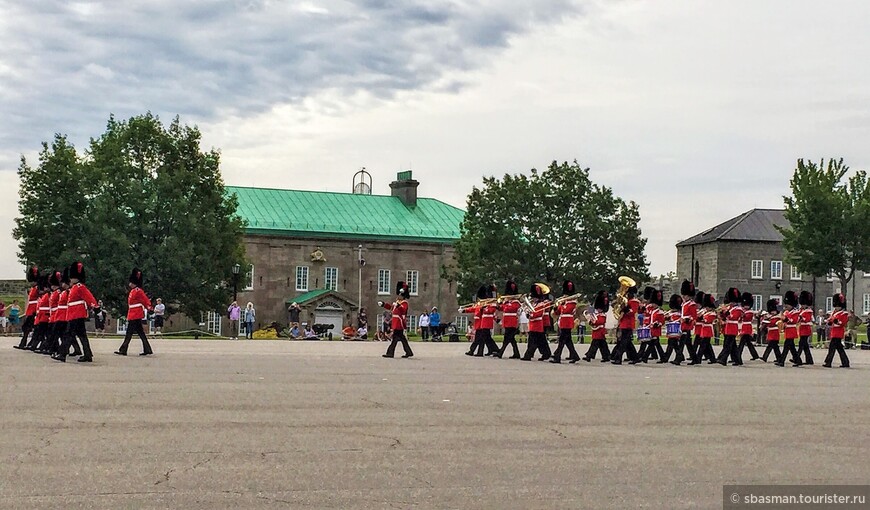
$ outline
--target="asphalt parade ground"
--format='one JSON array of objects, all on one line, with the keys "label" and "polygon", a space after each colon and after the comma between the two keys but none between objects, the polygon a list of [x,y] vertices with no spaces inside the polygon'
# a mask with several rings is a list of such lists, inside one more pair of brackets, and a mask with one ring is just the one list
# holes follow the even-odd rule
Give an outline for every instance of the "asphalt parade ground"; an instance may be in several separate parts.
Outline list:
[{"label": "asphalt parade ground", "polygon": [[436,509],[721,508],[723,484],[867,484],[870,476],[870,351],[850,350],[852,369],[822,369],[825,351],[815,350],[816,367],[782,368],[756,361],[742,367],[649,365],[635,366],[580,362],[576,365],[465,357],[468,344],[413,344],[414,359],[382,359],[385,343],[153,340],[154,357],[139,357],[135,339],[128,357],[113,356],[118,340],[93,339],[94,364],[57,363],[44,356],[11,349],[15,339],[0,339],[0,508],[199,508]]}]

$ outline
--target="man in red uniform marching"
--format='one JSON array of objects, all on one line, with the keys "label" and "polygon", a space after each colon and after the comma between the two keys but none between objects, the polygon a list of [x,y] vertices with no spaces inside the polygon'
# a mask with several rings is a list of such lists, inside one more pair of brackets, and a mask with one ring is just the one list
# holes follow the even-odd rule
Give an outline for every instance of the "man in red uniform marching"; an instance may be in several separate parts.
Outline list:
[{"label": "man in red uniform marching", "polygon": [[791,354],[791,360],[796,368],[801,365],[795,343],[798,338],[798,330],[800,319],[800,312],[797,308],[798,304],[798,295],[793,291],[787,291],[784,296],[784,307],[783,316],[785,340],[782,353],[775,364],[781,367],[784,367],[789,354]]},{"label": "man in red uniform marching", "polygon": [[22,336],[19,345],[13,347],[24,350],[27,346],[27,342],[28,336],[33,330],[39,295],[38,283],[40,276],[38,267],[34,266],[27,270],[26,275],[27,281],[30,285],[25,312],[25,319],[22,325]]},{"label": "man in red uniform marching", "polygon": [[666,357],[660,342],[662,330],[666,322],[666,313],[660,308],[663,304],[663,294],[661,290],[653,289],[650,294],[648,301],[647,310],[648,322],[645,316],[645,321],[650,329],[650,339],[642,345],[637,362],[647,363],[651,357],[661,360]]},{"label": "man in red uniform marching", "polygon": [[[563,300],[556,308],[559,329],[558,346],[550,362],[553,363],[560,363],[563,348],[567,347],[569,354],[569,363],[576,363],[580,358],[575,349],[572,338],[577,302],[575,298],[570,300]],[[576,294],[575,286],[571,280],[565,280],[563,283],[563,297],[567,297]]]},{"label": "man in red uniform marching", "polygon": [[813,333],[813,328],[815,321],[813,310],[814,302],[814,298],[813,294],[807,291],[801,291],[799,298],[800,309],[799,316],[799,345],[797,353],[797,359],[801,362],[801,355],[804,354],[805,358],[802,362],[807,365],[814,365],[810,347],[810,340]]},{"label": "man in red uniform marching", "polygon": [[495,321],[495,315],[497,308],[495,304],[488,302],[494,298],[496,293],[494,286],[480,286],[477,292],[477,303],[473,306],[459,309],[460,313],[473,312],[474,316],[473,328],[474,332],[473,342],[465,355],[482,357],[484,346],[490,351],[486,354],[496,356],[498,352],[498,347],[492,338],[492,331]]},{"label": "man in red uniform marching", "polygon": [[690,360],[694,360],[695,356],[695,350],[692,343],[692,333],[697,319],[698,309],[697,305],[694,301],[695,293],[695,287],[693,283],[687,280],[683,280],[681,287],[682,302],[681,309],[681,336],[679,348],[676,353],[676,357],[671,363],[675,365],[680,365],[687,357],[683,354],[684,348]]},{"label": "man in red uniform marching", "polygon": [[728,289],[724,297],[724,303],[728,305],[723,315],[724,329],[723,327],[724,340],[723,347],[717,359],[718,363],[726,367],[729,355],[734,365],[741,365],[737,351],[737,337],[739,333],[739,329],[740,321],[743,315],[743,311],[739,303],[741,295],[738,289],[732,287]]},{"label": "man in red uniform marching", "polygon": [[669,301],[669,310],[666,315],[665,323],[667,328],[666,332],[668,340],[667,348],[664,354],[658,362],[659,364],[666,363],[670,360],[671,355],[679,353],[681,334],[680,330],[682,315],[681,310],[683,302],[681,296],[677,294],[672,294]]},{"label": "man in red uniform marching", "polygon": [[694,361],[688,364],[701,364],[704,358],[708,359],[708,364],[716,363],[716,359],[712,345],[712,339],[714,335],[714,324],[716,323],[717,317],[715,298],[710,294],[699,292],[700,298],[700,302],[703,308],[699,315],[699,341],[696,347],[696,356]]},{"label": "man in red uniform marching", "polygon": [[848,324],[850,314],[845,310],[846,306],[846,299],[843,294],[839,293],[833,296],[833,311],[827,322],[831,327],[829,350],[823,365],[826,368],[832,368],[832,364],[835,352],[839,354],[842,368],[849,368],[850,362],[843,346],[843,339],[845,335],[845,329]]},{"label": "man in red uniform marching", "polygon": [[407,299],[409,298],[409,289],[404,281],[397,282],[396,291],[397,297],[395,303],[385,303],[379,300],[378,305],[391,312],[391,327],[393,331],[392,340],[386,352],[382,357],[389,358],[393,358],[398,341],[401,342],[405,353],[402,357],[409,358],[414,356],[404,332],[406,328],[406,318],[408,313],[409,307]]},{"label": "man in red uniform marching", "polygon": [[[58,321],[60,333],[60,341],[59,348],[64,345],[68,336],[69,325],[68,320],[68,309],[70,284],[69,273],[69,268],[65,268],[61,281],[61,292],[58,307]],[[69,339],[74,351],[71,355],[75,356],[81,356],[82,354],[80,347],[75,337]]]},{"label": "man in red uniform marching", "polygon": [[59,317],[58,311],[62,274],[59,270],[55,269],[49,274],[49,283],[51,290],[49,294],[49,311],[48,328],[46,334],[45,340],[42,345],[35,351],[42,354],[52,354],[58,351],[59,347],[59,341],[63,335],[63,331],[59,331],[57,322]]},{"label": "man in red uniform marching", "polygon": [[48,275],[41,275],[38,285],[39,293],[37,304],[36,314],[34,320],[34,332],[27,347],[30,351],[36,351],[39,346],[44,343],[47,332],[50,311],[49,300],[49,296],[50,288]]},{"label": "man in red uniform marching", "polygon": [[546,298],[542,290],[537,284],[533,284],[530,290],[530,298],[533,308],[530,310],[525,310],[529,318],[529,334],[526,352],[521,359],[524,361],[531,361],[537,350],[541,350],[541,356],[538,361],[545,361],[551,357],[551,352],[545,335],[544,316],[550,308],[551,304]]},{"label": "man in red uniform marching", "polygon": [[779,302],[775,299],[769,299],[766,304],[767,313],[762,316],[762,327],[766,327],[767,333],[766,339],[767,341],[767,346],[761,357],[763,362],[767,362],[772,351],[776,359],[780,359],[781,354],[779,346],[780,336],[779,324],[782,318],[778,311]]},{"label": "man in red uniform marching", "polygon": [[86,273],[82,262],[77,261],[70,266],[69,273],[71,285],[67,310],[68,328],[68,333],[60,350],[53,358],[61,362],[65,362],[72,338],[78,337],[82,347],[83,354],[77,362],[93,362],[93,356],[85,327],[85,322],[88,316],[88,309],[96,307],[97,301],[85,285]]},{"label": "man in red uniform marching", "polygon": [[143,328],[143,322],[146,316],[146,312],[152,309],[152,304],[142,288],[143,280],[143,274],[138,268],[134,268],[130,274],[128,286],[130,290],[128,297],[127,327],[125,338],[121,346],[114,354],[126,356],[128,347],[134,333],[140,337],[143,345],[143,351],[139,356],[145,356],[153,354],[151,347]]},{"label": "man in red uniform marching", "polygon": [[586,318],[591,330],[591,343],[589,348],[583,357],[584,361],[589,362],[594,359],[599,349],[602,356],[601,363],[610,361],[610,351],[606,339],[606,327],[607,313],[610,307],[608,292],[601,290],[596,296],[593,304],[594,310],[592,314],[586,314]]},{"label": "man in red uniform marching", "polygon": [[[498,304],[498,308],[502,313],[502,325],[504,329],[504,338],[503,345],[497,356],[502,358],[509,344],[513,350],[513,354],[509,359],[520,359],[520,354],[516,339],[518,328],[519,315],[521,306],[520,302],[516,298],[512,297]],[[510,280],[506,283],[505,292],[505,296],[515,296],[519,294],[517,284]]]},{"label": "man in red uniform marching", "polygon": [[622,364],[622,355],[626,354],[629,361],[635,361],[638,357],[636,348],[633,343],[633,335],[635,327],[637,313],[640,307],[640,301],[636,298],[637,292],[637,287],[631,287],[626,291],[627,302],[624,306],[623,314],[618,324],[619,336],[619,340],[616,347],[611,355],[611,363],[617,365]]},{"label": "man in red uniform marching", "polygon": [[755,311],[753,311],[754,299],[752,293],[744,292],[741,297],[741,305],[742,313],[739,326],[740,330],[741,340],[736,352],[738,365],[742,365],[742,354],[744,347],[748,347],[751,355],[751,360],[755,360],[759,358],[757,351],[754,344],[753,329],[753,325],[755,318]]}]

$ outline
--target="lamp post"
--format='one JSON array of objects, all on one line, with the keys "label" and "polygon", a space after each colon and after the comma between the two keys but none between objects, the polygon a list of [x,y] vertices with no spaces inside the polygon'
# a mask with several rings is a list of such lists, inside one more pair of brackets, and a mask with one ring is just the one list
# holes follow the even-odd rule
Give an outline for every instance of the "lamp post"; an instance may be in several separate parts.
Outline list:
[{"label": "lamp post", "polygon": [[359,313],[362,306],[361,298],[362,280],[362,269],[365,264],[365,261],[362,256],[362,252],[363,246],[358,244],[358,263],[359,267],[358,274],[358,316],[359,318]]},{"label": "lamp post", "polygon": [[238,277],[240,270],[240,265],[237,263],[232,266],[233,282],[233,300],[237,302],[237,287]]}]

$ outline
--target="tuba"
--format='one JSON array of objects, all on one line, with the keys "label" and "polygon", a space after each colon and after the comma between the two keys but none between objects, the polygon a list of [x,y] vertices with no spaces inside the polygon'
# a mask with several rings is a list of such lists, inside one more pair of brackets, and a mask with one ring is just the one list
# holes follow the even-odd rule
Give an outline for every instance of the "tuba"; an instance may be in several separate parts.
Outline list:
[{"label": "tuba", "polygon": [[627,276],[620,276],[618,280],[620,284],[620,287],[613,301],[612,309],[614,318],[618,321],[621,320],[626,305],[628,301],[626,294],[629,288],[636,286],[636,282],[631,278]]}]

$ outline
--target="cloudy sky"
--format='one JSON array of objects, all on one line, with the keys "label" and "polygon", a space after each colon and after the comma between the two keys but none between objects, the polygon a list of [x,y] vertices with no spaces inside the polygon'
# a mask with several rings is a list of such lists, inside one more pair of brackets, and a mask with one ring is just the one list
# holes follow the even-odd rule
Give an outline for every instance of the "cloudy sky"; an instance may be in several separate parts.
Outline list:
[{"label": "cloudy sky", "polygon": [[167,120],[176,115],[202,129],[206,146],[221,149],[225,182],[235,185],[350,191],[352,174],[363,165],[373,173],[375,193],[386,193],[397,171],[412,168],[423,194],[463,207],[466,195],[483,177],[544,167],[552,160],[575,160],[592,169],[593,179],[640,205],[654,275],[675,267],[675,242],[753,207],[780,207],[796,158],[844,157],[853,168],[870,168],[870,2],[859,0],[547,0],[311,1],[236,0],[88,2],[0,0],[0,194],[0,278],[21,277],[11,230],[17,211],[16,167],[22,153],[32,161],[42,141],[62,131],[80,148],[102,132],[110,112],[122,118],[151,110]]}]

